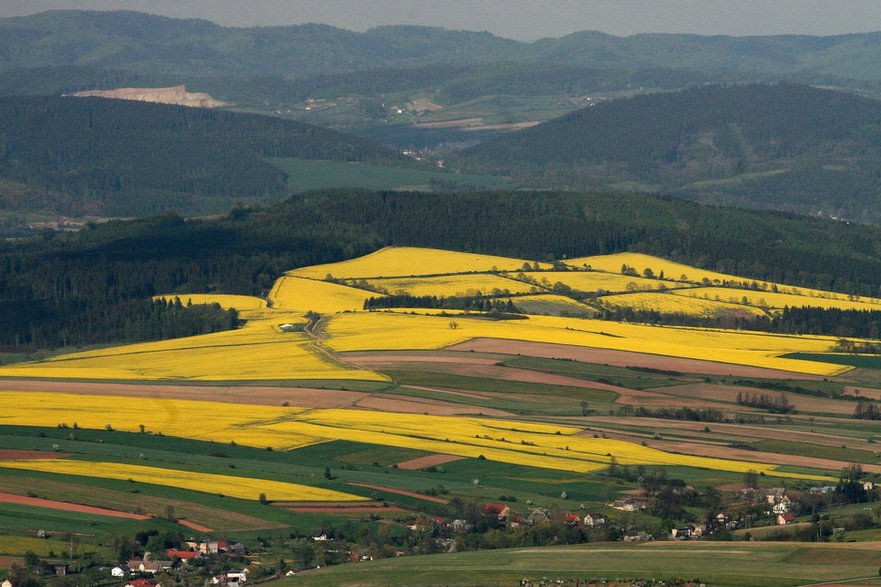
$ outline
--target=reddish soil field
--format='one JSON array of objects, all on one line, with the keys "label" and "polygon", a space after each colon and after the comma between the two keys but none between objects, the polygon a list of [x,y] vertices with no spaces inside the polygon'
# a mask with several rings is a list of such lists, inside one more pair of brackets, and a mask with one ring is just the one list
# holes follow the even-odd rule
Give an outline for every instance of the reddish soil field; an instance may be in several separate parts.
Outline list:
[{"label": "reddish soil field", "polygon": [[[699,456],[757,462],[778,465],[785,465],[839,471],[850,464],[846,462],[813,457],[809,457],[736,449],[724,446],[703,444],[695,442],[686,444],[673,441],[656,441],[648,440],[646,444],[650,447],[674,453],[687,454]],[[862,464],[863,471],[873,473],[881,473],[881,465],[872,465]]]},{"label": "reddish soil field", "polygon": [[690,359],[586,347],[501,339],[476,338],[447,348],[446,350],[483,352],[551,358],[571,359],[577,361],[623,367],[632,366],[720,376],[760,377],[767,378],[816,380],[821,378],[815,376],[792,372]]},{"label": "reddish soil field", "polygon": [[63,458],[68,456],[72,453],[51,452],[13,449],[0,449],[0,460],[12,461],[17,460],[27,460],[44,459]]},{"label": "reddish soil field", "polygon": [[417,470],[431,466],[435,466],[464,459],[464,457],[452,455],[436,454],[405,461],[397,464],[397,469],[408,470]]},{"label": "reddish soil field", "polygon": [[[715,384],[701,383],[690,384],[664,388],[660,391],[665,394],[673,395],[684,398],[704,399],[723,402],[736,403],[738,393],[760,395],[769,395],[775,398],[783,394],[798,411],[816,412],[828,414],[851,415],[854,410],[853,402],[793,393],[788,393],[749,387],[738,387]],[[742,410],[742,406],[731,406],[732,408]],[[722,408],[717,403],[716,407]]]},{"label": "reddish soil field", "polygon": [[202,532],[215,532],[212,529],[195,523],[184,520],[177,520],[178,524],[197,531]]},{"label": "reddish soil field", "polygon": [[10,569],[13,563],[18,564],[19,566],[23,565],[23,559],[15,557],[5,556],[0,556],[0,569]]},{"label": "reddish soil field", "polygon": [[108,509],[82,505],[65,502],[28,497],[9,493],[0,493],[0,503],[8,503],[20,505],[25,505],[60,510],[101,515],[112,517],[140,520],[148,520],[149,516],[117,511]]},{"label": "reddish soil field", "polygon": [[411,497],[435,503],[447,504],[448,500],[399,489],[376,485],[360,483],[348,483],[349,485],[363,487],[389,493]]},{"label": "reddish soil field", "polygon": [[846,386],[844,389],[845,393],[850,394],[857,395],[868,399],[881,400],[881,389],[875,389],[856,386]]}]

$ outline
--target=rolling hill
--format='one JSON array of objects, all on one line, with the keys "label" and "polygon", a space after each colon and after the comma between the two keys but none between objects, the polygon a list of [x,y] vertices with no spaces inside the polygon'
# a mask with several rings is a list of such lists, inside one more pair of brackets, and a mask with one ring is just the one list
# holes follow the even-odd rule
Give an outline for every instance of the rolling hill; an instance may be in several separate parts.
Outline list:
[{"label": "rolling hill", "polygon": [[462,162],[482,168],[509,171],[523,169],[522,175],[558,185],[598,188],[670,192],[698,200],[755,207],[766,207],[878,222],[879,197],[874,180],[879,170],[881,103],[874,100],[800,85],[709,86],[674,93],[645,95],[598,104],[526,130],[494,139],[461,152]]},{"label": "rolling hill", "polygon": [[343,161],[403,162],[399,153],[372,142],[303,123],[265,116],[100,98],[8,97],[0,99],[0,177],[25,188],[9,186],[0,194],[13,194],[1,199],[6,208],[51,210],[62,214],[143,215],[174,209],[185,214],[225,212],[238,201],[280,199],[290,194],[287,175],[269,161],[270,156]]}]

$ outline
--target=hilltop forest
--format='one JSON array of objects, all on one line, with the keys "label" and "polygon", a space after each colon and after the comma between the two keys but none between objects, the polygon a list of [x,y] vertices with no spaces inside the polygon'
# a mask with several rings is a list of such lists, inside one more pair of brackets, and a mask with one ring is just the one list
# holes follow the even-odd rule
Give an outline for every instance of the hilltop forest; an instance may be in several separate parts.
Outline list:
[{"label": "hilltop forest", "polygon": [[633,189],[677,194],[691,199],[744,206],[781,208],[808,214],[822,211],[863,222],[881,222],[881,203],[876,187],[881,168],[878,163],[881,147],[881,103],[871,99],[805,86],[782,85],[714,86],[615,100],[580,110],[531,128],[484,142],[461,153],[462,164],[532,179],[536,184],[598,189]]},{"label": "hilltop forest", "polygon": [[[544,192],[436,194],[328,190],[296,196],[283,203],[261,208],[238,208],[220,220],[188,220],[172,215],[94,225],[72,235],[45,234],[25,242],[3,244],[0,254],[0,344],[33,348],[112,341],[127,318],[133,301],[168,293],[212,292],[265,294],[279,275],[292,268],[357,257],[387,245],[425,246],[544,260],[636,250],[751,278],[864,295],[878,295],[881,281],[881,229],[804,218],[783,213],[756,212],[703,206],[670,198],[650,196]],[[143,337],[153,336],[145,327]]]},{"label": "hilltop forest", "polygon": [[288,157],[342,161],[404,162],[398,152],[366,140],[299,122],[266,116],[99,98],[0,97],[0,178],[29,187],[31,196],[24,201],[0,197],[2,208],[50,209],[63,214],[88,214],[125,216],[154,214],[173,209],[185,214],[212,213],[229,210],[238,201],[282,199],[289,195],[286,175],[266,159],[270,157]]}]

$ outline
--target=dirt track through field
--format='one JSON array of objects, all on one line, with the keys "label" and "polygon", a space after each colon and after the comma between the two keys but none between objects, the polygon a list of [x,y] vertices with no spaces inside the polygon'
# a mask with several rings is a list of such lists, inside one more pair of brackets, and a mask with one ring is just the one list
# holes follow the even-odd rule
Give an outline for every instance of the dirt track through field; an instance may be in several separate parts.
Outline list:
[{"label": "dirt track through field", "polygon": [[760,377],[764,378],[817,380],[821,377],[792,372],[691,359],[587,347],[502,339],[476,338],[445,348],[449,351],[469,351],[550,358],[569,359],[583,362],[623,367],[640,367],[719,376]]},{"label": "dirt track through field", "polygon": [[440,454],[436,454],[417,458],[398,463],[396,468],[404,470],[417,470],[432,466],[442,465],[446,463],[453,462],[464,459],[464,457],[452,455]]},{"label": "dirt track through field", "polygon": [[177,520],[178,524],[197,531],[202,532],[210,533],[215,531],[211,529],[211,528],[185,520]]},{"label": "dirt track through field", "polygon": [[33,460],[64,458],[68,456],[72,453],[38,451],[34,450],[10,449],[0,449],[0,461]]},{"label": "dirt track through field", "polygon": [[435,503],[447,504],[449,500],[425,495],[414,492],[398,489],[377,485],[352,482],[347,485],[362,487],[393,494],[401,495]]},{"label": "dirt track through field", "polygon": [[100,515],[111,517],[140,520],[146,520],[151,518],[149,516],[130,513],[84,505],[24,496],[8,493],[0,493],[0,503],[5,503],[38,507],[49,509]]}]

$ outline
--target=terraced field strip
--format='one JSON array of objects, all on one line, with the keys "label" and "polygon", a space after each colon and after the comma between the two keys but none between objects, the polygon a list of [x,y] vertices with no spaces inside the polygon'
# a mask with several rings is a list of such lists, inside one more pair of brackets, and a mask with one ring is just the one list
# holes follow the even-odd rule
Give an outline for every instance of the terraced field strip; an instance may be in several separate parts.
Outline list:
[{"label": "terraced field strip", "polygon": [[192,522],[185,520],[180,520],[176,520],[178,524],[200,532],[210,533],[215,531],[214,530],[205,526]]},{"label": "terraced field strip", "polygon": [[123,518],[137,520],[145,520],[150,519],[150,516],[143,515],[96,507],[52,500],[24,496],[8,493],[0,492],[0,503],[6,503],[31,506],[49,509],[101,515],[110,517]]},{"label": "terraced field strip", "polygon": [[70,456],[71,453],[38,451],[34,450],[16,449],[0,449],[0,460],[27,460],[40,459],[63,458]]},{"label": "terraced field strip", "polygon": [[417,470],[433,466],[443,465],[443,464],[465,459],[464,457],[453,455],[437,454],[413,459],[396,464],[398,469],[407,470]]},{"label": "terraced field strip", "polygon": [[820,380],[820,376],[794,372],[686,358],[682,358],[600,348],[558,344],[546,342],[532,342],[510,339],[483,338],[480,337],[446,347],[447,351],[471,351],[475,352],[576,360],[589,363],[604,364],[622,367],[638,367],[668,370],[705,375],[751,377],[773,379],[791,379]]},{"label": "terraced field strip", "polygon": [[353,482],[347,484],[375,490],[377,491],[410,497],[434,503],[446,505],[450,500],[429,496],[414,492],[384,486]]}]

